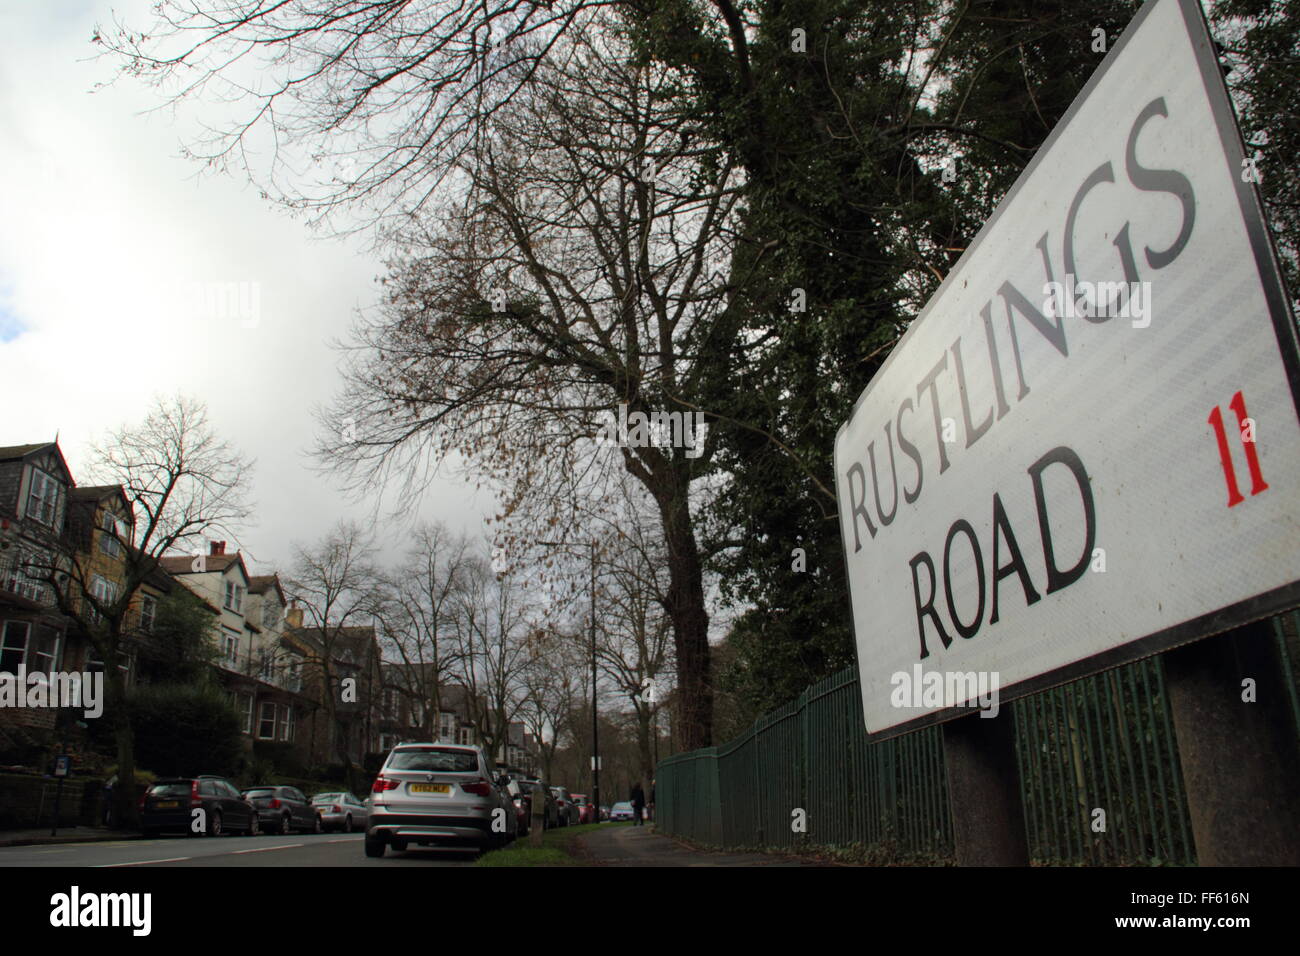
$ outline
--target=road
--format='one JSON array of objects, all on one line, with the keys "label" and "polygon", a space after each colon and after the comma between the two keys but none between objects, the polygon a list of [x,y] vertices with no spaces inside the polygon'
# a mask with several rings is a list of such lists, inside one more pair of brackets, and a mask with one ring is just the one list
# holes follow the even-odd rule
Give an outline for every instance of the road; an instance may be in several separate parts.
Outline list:
[{"label": "road", "polygon": [[381,859],[366,858],[361,834],[301,834],[292,836],[264,836],[253,838],[231,835],[211,839],[180,837],[0,848],[0,867],[129,867],[140,868],[167,867],[271,867],[275,866],[322,867],[383,866],[390,867],[457,866],[470,865],[476,856],[472,853],[415,848],[399,854],[391,850]]}]

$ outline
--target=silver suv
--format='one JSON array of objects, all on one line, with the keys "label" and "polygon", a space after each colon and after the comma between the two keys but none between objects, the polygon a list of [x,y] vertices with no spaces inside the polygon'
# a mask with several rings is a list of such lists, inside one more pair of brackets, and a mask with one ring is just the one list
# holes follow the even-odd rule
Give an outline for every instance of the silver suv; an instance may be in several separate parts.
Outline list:
[{"label": "silver suv", "polygon": [[369,799],[370,812],[364,843],[367,857],[382,857],[389,846],[400,852],[411,843],[422,845],[475,846],[486,850],[504,845],[516,836],[516,811],[480,747],[429,743],[404,743],[391,751],[372,787]]}]

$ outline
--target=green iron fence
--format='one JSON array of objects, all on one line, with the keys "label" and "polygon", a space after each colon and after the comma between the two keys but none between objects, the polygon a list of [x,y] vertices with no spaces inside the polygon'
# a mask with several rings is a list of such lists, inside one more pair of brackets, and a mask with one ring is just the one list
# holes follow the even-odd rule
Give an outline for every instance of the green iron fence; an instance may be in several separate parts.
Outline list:
[{"label": "green iron fence", "polygon": [[[850,668],[819,682],[724,745],[673,755],[658,765],[656,823],[660,830],[710,845],[792,848],[800,845],[873,848],[887,858],[952,859],[952,841],[940,729],[933,727],[871,745],[865,737],[856,669]],[[1160,657],[1154,657],[1013,702],[1019,763],[1031,856],[1037,861],[1067,864],[1195,864],[1195,853]],[[1296,696],[1299,615],[1287,615],[1274,621],[1299,725],[1300,703]],[[1097,830],[1098,810],[1104,811],[1104,831]]]}]

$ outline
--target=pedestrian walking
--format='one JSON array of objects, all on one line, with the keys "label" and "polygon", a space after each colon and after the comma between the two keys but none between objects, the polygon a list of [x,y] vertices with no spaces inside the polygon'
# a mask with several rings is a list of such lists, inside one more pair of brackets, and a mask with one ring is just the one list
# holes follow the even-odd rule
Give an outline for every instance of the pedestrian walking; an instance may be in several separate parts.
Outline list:
[{"label": "pedestrian walking", "polygon": [[638,826],[643,825],[643,815],[645,803],[645,795],[639,780],[633,783],[631,790],[630,799],[633,807],[634,815],[634,824]]}]

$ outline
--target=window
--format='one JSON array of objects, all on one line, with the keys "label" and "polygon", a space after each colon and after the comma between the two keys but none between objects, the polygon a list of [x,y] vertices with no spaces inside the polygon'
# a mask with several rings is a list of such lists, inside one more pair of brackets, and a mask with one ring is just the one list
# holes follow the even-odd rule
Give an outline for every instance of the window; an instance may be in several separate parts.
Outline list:
[{"label": "window", "polygon": [[471,737],[472,729],[468,727],[461,727],[459,734],[459,743],[462,745],[467,746],[471,745]]},{"label": "window", "polygon": [[157,609],[157,602],[155,598],[147,595],[142,596],[140,618],[140,626],[141,630],[147,633],[151,633],[154,625]]},{"label": "window", "polygon": [[390,757],[385,769],[411,771],[469,773],[480,769],[475,751],[470,751],[424,748],[396,749]]},{"label": "window", "polygon": [[[101,607],[107,608],[116,601],[118,593],[118,585],[97,574],[92,581],[91,594],[99,603]],[[97,622],[103,619],[102,614],[92,606],[91,613],[92,619]]]},{"label": "window", "polygon": [[262,625],[266,628],[274,628],[280,619],[280,608],[278,603],[268,598],[263,608],[262,615]]},{"label": "window", "polygon": [[301,660],[293,657],[287,664],[286,668],[285,687],[291,691],[298,692],[302,690]]},{"label": "window", "polygon": [[225,583],[225,594],[224,607],[237,613],[241,612],[243,595],[245,588],[228,579]]},{"label": "window", "polygon": [[394,717],[394,692],[392,688],[385,688],[382,695],[382,716],[390,719]]},{"label": "window", "polygon": [[455,714],[443,713],[439,715],[439,740],[449,742],[455,739]]},{"label": "window", "polygon": [[105,509],[102,513],[101,528],[99,547],[102,553],[114,557],[121,557],[123,553],[123,542],[129,541],[129,527],[126,522],[109,510]]},{"label": "window", "polygon": [[45,582],[45,577],[48,573],[49,557],[34,551],[15,554],[11,562],[0,575],[0,587],[35,602],[43,602],[48,595],[48,588]]},{"label": "window", "polygon": [[236,708],[241,718],[242,732],[252,734],[253,711],[253,696],[250,694],[242,694],[237,697]]},{"label": "window", "polygon": [[222,636],[222,657],[225,665],[232,668],[237,664],[239,639],[238,633],[223,627]]},{"label": "window", "polygon": [[27,508],[27,516],[49,527],[54,527],[58,516],[61,486],[53,477],[40,470],[32,467]]},{"label": "window", "polygon": [[265,701],[260,705],[258,735],[258,739],[275,740],[277,714],[277,705],[271,701]]},{"label": "window", "polygon": [[258,676],[260,680],[271,682],[273,678],[274,662],[274,657],[271,651],[265,649],[261,655],[261,665]]},{"label": "window", "polygon": [[294,723],[293,718],[293,710],[290,705],[286,704],[280,706],[279,740],[289,742],[293,740]]},{"label": "window", "polygon": [[14,621],[4,622],[4,627],[0,641],[0,672],[17,673],[17,667],[24,662],[31,626],[28,622]]}]

